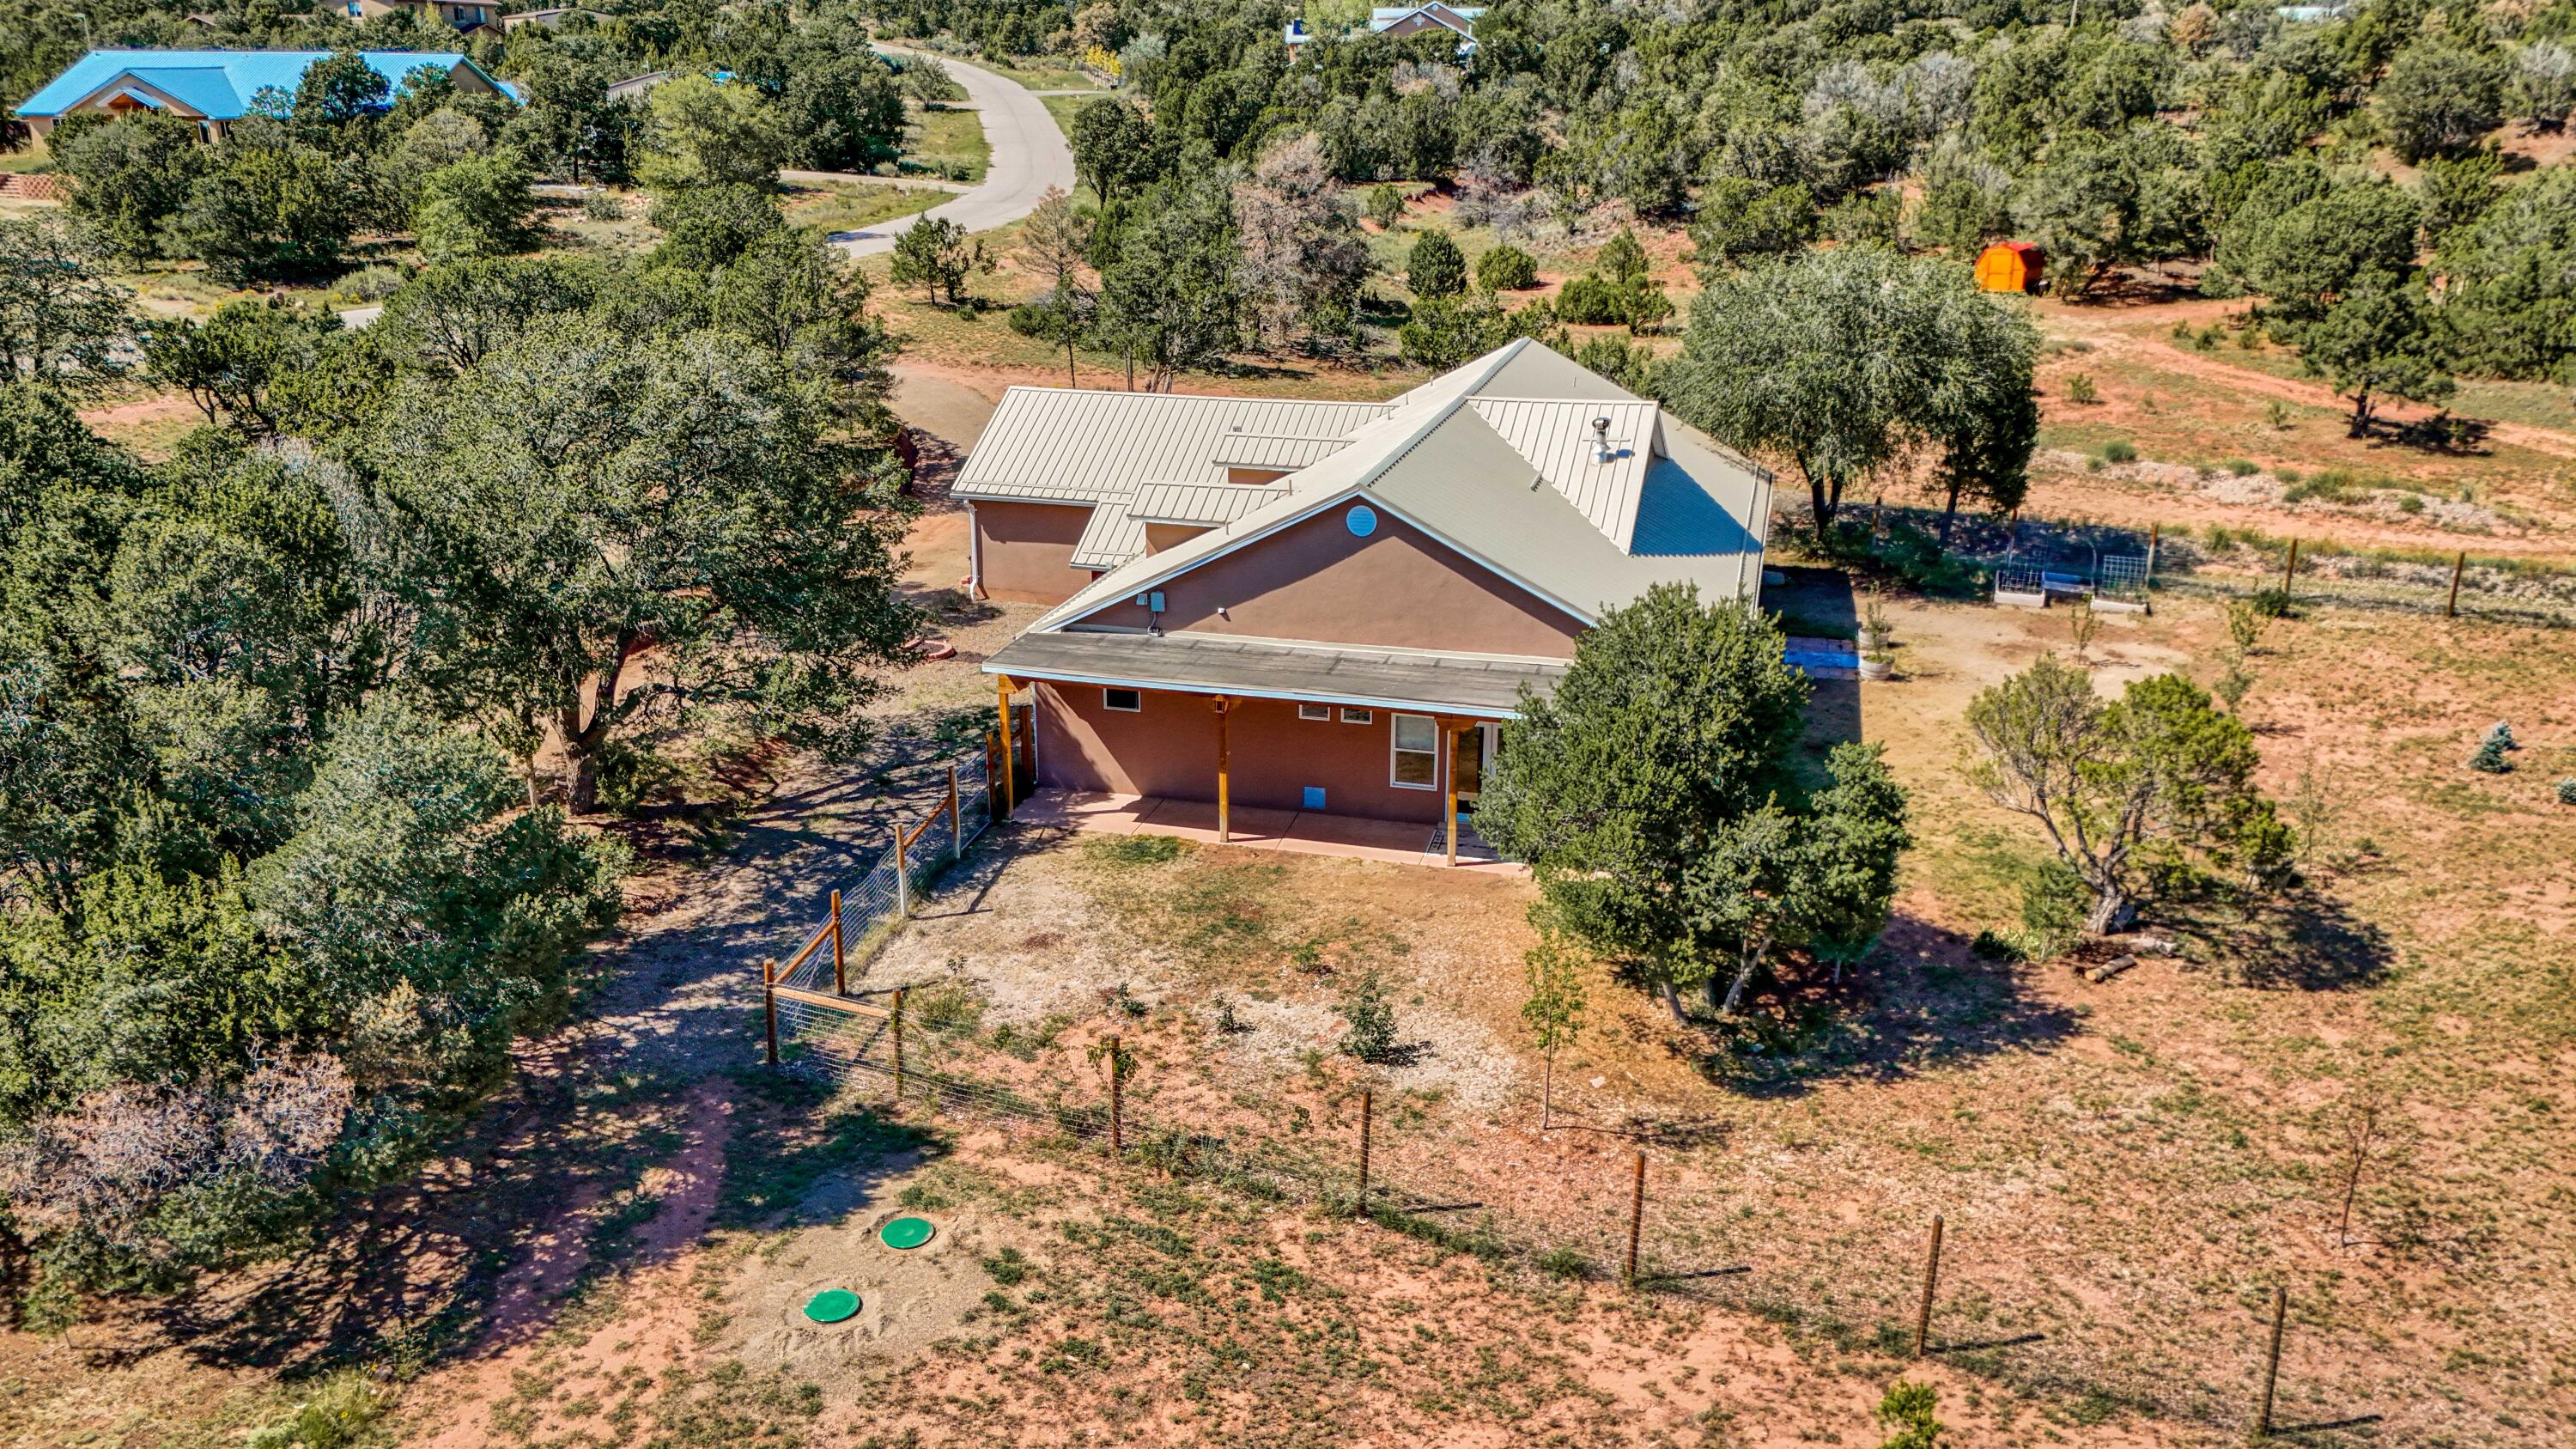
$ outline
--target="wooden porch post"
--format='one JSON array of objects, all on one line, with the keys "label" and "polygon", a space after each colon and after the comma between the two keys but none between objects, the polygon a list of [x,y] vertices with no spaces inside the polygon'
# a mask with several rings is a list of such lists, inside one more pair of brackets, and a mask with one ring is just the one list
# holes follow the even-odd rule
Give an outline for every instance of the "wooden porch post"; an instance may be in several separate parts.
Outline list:
[{"label": "wooden porch post", "polygon": [[1458,789],[1456,777],[1456,741],[1461,729],[1456,720],[1443,718],[1441,725],[1444,758],[1442,765],[1445,781],[1445,820],[1446,832],[1445,863],[1451,867],[1458,863]]},{"label": "wooden porch post", "polygon": [[1218,838],[1220,843],[1230,843],[1230,743],[1229,716],[1235,701],[1227,696],[1214,696],[1213,703],[1217,724],[1217,782]]},{"label": "wooden porch post", "polygon": [[997,694],[1003,782],[1004,815],[1010,814],[1016,807],[1016,758],[1012,733],[1010,697],[1013,691],[1013,681],[1006,676],[997,676]]}]

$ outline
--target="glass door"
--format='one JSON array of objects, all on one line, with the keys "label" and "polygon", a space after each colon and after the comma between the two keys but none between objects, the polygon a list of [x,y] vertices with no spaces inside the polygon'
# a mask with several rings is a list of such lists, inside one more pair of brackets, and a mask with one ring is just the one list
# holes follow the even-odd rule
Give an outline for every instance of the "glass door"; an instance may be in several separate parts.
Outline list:
[{"label": "glass door", "polygon": [[1457,736],[1455,748],[1455,775],[1458,797],[1463,809],[1480,794],[1483,772],[1488,762],[1495,758],[1499,742],[1498,725],[1487,723],[1465,729]]}]

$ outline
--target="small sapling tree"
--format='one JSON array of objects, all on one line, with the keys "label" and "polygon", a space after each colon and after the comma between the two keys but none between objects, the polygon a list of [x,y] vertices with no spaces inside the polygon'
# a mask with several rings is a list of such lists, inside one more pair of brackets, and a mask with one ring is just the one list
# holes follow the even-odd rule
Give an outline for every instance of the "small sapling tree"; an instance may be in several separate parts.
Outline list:
[{"label": "small sapling tree", "polygon": [[1540,942],[1525,954],[1528,994],[1520,1012],[1543,1055],[1541,1131],[1551,1126],[1553,1068],[1558,1052],[1573,1045],[1579,1037],[1586,1000],[1580,972],[1585,958],[1575,944],[1555,930],[1544,930]]},{"label": "small sapling tree", "polygon": [[1393,1006],[1387,999],[1382,975],[1374,969],[1366,972],[1334,1009],[1344,1020],[1347,1028],[1338,1050],[1364,1063],[1382,1065],[1395,1057],[1397,1026]]}]

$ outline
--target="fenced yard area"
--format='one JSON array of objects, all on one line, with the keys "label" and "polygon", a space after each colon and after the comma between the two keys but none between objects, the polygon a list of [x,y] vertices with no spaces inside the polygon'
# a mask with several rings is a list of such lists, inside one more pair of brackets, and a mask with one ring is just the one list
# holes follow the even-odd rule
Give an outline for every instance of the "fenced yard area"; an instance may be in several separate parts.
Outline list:
[{"label": "fenced yard area", "polygon": [[[2287,1296],[2275,1424],[2312,1443],[2552,1444],[2569,1426],[2568,1354],[2550,1328],[2567,1292],[2569,1207],[2553,1186],[2566,1094],[2542,1065],[2576,1039],[2563,862],[2576,832],[2548,783],[2576,769],[2566,633],[2309,600],[2250,659],[2268,790],[2315,803],[2314,893],[2263,913],[2173,903],[2182,952],[2097,984],[2069,968],[1979,958],[1970,939],[2002,925],[2037,846],[1956,776],[1956,720],[1972,691],[2065,641],[2061,619],[1965,605],[1898,606],[1899,681],[1863,687],[1848,713],[1915,791],[1918,834],[1895,929],[1847,987],[1797,981],[1731,1032],[1676,1031],[1644,993],[1601,967],[1585,1040],[1556,1065],[1557,1127],[1537,1130],[1539,1065],[1517,1020],[1528,886],[1354,861],[1259,855],[1147,836],[1076,838],[1009,828],[931,889],[851,989],[894,1015],[780,1008],[780,1067],[889,1117],[1037,1162],[1081,1197],[1166,1193],[1313,1226],[1354,1252],[1428,1249],[1520,1291],[1633,1302],[1692,1341],[1768,1344],[1807,1373],[1884,1380],[1909,1372],[1985,1388],[1974,1443],[2232,1443],[2261,1404],[2275,1291]],[[2227,639],[2213,602],[2176,589],[2150,615],[2112,618],[2087,657],[2106,687],[2167,668],[2205,677]],[[1141,1366],[1186,1360],[1193,1300],[1147,1295],[1143,1318],[1033,1315],[1029,1335],[1075,1334],[1124,1366],[1077,1392],[1139,1391]],[[1378,1065],[1341,1055],[1342,1005],[1373,971],[1399,1018],[1399,1052]],[[2459,765],[2479,729],[2501,716],[2530,743],[2514,775],[2473,776]],[[1923,1362],[1913,1359],[1934,1217],[1945,1233]],[[1830,1430],[1774,1404],[1765,1423]]]},{"label": "fenced yard area", "polygon": [[[1854,549],[1936,593],[2030,605],[2082,596],[2123,605],[2151,605],[2159,593],[2223,600],[2281,590],[2289,602],[2555,628],[2576,627],[2576,572],[2544,557],[2480,550],[2472,540],[2450,549],[2347,544],[2329,537],[2276,536],[2248,527],[2112,523],[2076,518],[1958,516],[1942,544],[1939,510],[1874,504],[1845,510]],[[1797,526],[1787,541],[1812,550],[1813,531]]]}]

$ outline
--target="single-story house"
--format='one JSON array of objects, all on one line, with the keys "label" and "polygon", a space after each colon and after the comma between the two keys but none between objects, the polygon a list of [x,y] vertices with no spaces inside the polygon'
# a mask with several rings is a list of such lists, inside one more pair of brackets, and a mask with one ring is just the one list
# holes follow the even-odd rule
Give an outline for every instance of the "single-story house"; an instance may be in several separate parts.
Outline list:
[{"label": "single-story house", "polygon": [[982,666],[998,678],[1005,733],[1014,728],[1013,693],[1027,687],[1036,779],[1044,787],[1214,803],[1222,839],[1235,804],[1445,825],[1454,857],[1457,813],[1471,804],[1523,688],[1552,689],[1586,627],[1657,582],[1690,581],[1706,599],[1758,598],[1773,480],[1765,470],[1540,343],[1521,339],[1384,403],[1328,402],[1017,387],[1008,390],[953,486],[970,508],[971,586],[981,595],[1053,605]]},{"label": "single-story house", "polygon": [[654,71],[611,83],[605,88],[606,99],[611,102],[644,97],[660,85],[674,79],[678,73],[670,71]]},{"label": "single-story house", "polygon": [[575,18],[585,18],[593,22],[604,21],[611,18],[607,13],[578,7],[559,7],[518,12],[501,15],[497,22],[505,34],[531,25],[555,30]]},{"label": "single-story house", "polygon": [[441,21],[460,31],[468,33],[497,25],[501,21],[500,5],[482,0],[338,0],[333,8],[346,19],[354,22],[403,11],[412,11],[430,20]]},{"label": "single-story house", "polygon": [[[261,91],[292,95],[309,66],[336,53],[326,50],[92,50],[14,109],[36,134],[45,134],[62,115],[85,111],[118,114],[154,109],[194,121],[206,140],[220,140],[230,124],[250,114]],[[446,73],[460,92],[502,94],[517,100],[516,93],[461,54],[369,50],[358,57],[399,92],[414,72],[429,67]]]},{"label": "single-story house", "polygon": [[1475,21],[1485,13],[1485,7],[1453,7],[1435,0],[1423,4],[1374,7],[1368,27],[1374,33],[1403,37],[1419,34],[1432,28],[1446,28],[1472,41]]}]

